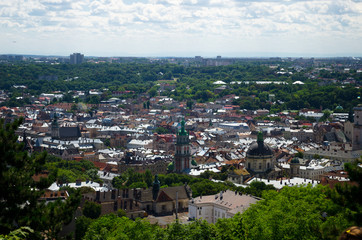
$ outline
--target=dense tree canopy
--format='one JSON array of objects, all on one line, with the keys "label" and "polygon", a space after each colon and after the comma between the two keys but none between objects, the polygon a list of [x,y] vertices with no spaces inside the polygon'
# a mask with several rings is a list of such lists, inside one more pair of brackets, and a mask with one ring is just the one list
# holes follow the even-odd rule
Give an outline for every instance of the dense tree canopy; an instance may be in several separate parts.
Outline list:
[{"label": "dense tree canopy", "polygon": [[[130,91],[129,95],[124,93],[123,97],[135,97],[141,93],[147,93],[152,97],[158,94],[158,81],[169,77],[178,79],[175,83],[176,89],[172,91],[167,90],[161,93],[177,100],[187,101],[194,100],[201,102],[211,101],[229,94],[234,94],[240,97],[232,103],[239,105],[243,109],[250,109],[265,108],[274,112],[287,109],[316,108],[325,108],[334,109],[339,105],[348,110],[357,105],[359,101],[357,97],[361,95],[361,90],[352,86],[337,84],[319,85],[321,80],[307,78],[306,74],[308,69],[289,75],[277,74],[278,69],[274,69],[251,61],[233,65],[213,67],[185,67],[173,64],[155,63],[150,64],[138,63],[111,64],[107,63],[97,64],[89,63],[78,65],[61,64],[57,65],[41,64],[16,64],[12,65],[0,64],[0,89],[12,91],[11,99],[5,103],[9,107],[28,103],[29,99],[16,100],[17,96],[22,96],[24,91],[33,94],[47,93],[53,91],[62,91],[66,94],[64,101],[74,101],[67,92],[71,90],[109,89],[100,96],[87,96],[84,101],[90,103],[97,103],[110,97],[112,91]],[[335,71],[327,74],[322,70],[318,75],[322,78],[344,80],[350,77],[358,81],[362,81],[362,74],[354,72],[342,73]],[[221,85],[214,85],[213,83],[220,80],[226,83],[226,88],[220,92],[214,90]],[[282,82],[286,84],[255,84],[255,81]],[[269,102],[269,94],[275,94],[276,103]],[[13,85],[25,85],[28,89],[14,89]],[[44,76],[56,76],[55,80],[45,80]],[[293,81],[302,81],[305,85],[293,85]],[[284,63],[280,62],[281,66],[288,67],[291,63]]]},{"label": "dense tree canopy", "polygon": [[338,226],[340,231],[349,226],[348,222],[343,220],[338,214],[338,206],[330,200],[326,198],[325,189],[319,186],[317,187],[308,186],[306,187],[285,187],[280,193],[269,191],[264,193],[263,197],[264,199],[249,208],[243,215],[242,225],[245,237],[248,239],[319,239],[328,238],[328,231],[324,232],[323,229],[333,226],[338,222],[341,226]]},{"label": "dense tree canopy", "polygon": [[17,143],[18,137],[14,132],[23,120],[19,119],[11,123],[4,126],[4,121],[0,119],[0,190],[1,194],[0,201],[0,234],[7,234],[11,231],[23,226],[29,227],[35,231],[31,231],[31,239],[42,238],[40,234],[53,238],[57,236],[63,225],[71,221],[73,214],[79,203],[80,199],[80,194],[76,193],[63,202],[59,200],[47,204],[43,201],[39,201],[40,196],[44,193],[44,191],[56,178],[56,171],[47,178],[41,178],[36,182],[33,177],[41,172],[45,163],[46,153],[36,154],[30,154],[24,150],[24,144]]}]

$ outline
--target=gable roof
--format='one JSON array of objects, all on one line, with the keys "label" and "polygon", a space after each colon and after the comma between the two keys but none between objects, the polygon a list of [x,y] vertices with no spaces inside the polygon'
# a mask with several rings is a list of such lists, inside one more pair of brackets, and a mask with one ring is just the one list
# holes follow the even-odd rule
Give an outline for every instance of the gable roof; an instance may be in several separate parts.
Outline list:
[{"label": "gable roof", "polygon": [[161,190],[158,195],[157,200],[156,198],[156,202],[160,202],[173,201],[173,199],[168,196],[163,190]]},{"label": "gable roof", "polygon": [[60,127],[59,130],[59,136],[60,138],[65,137],[74,137],[79,138],[81,135],[79,128],[80,127]]}]

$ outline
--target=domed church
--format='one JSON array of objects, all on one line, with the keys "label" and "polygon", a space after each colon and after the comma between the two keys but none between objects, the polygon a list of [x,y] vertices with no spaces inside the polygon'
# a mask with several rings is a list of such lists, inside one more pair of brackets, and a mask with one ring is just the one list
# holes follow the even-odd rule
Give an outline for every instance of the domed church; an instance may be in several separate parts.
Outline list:
[{"label": "domed church", "polygon": [[266,144],[264,143],[262,131],[258,133],[257,141],[252,143],[249,148],[246,154],[245,162],[245,166],[247,170],[256,174],[263,174],[273,169],[274,166],[273,161],[273,152],[271,148]]}]

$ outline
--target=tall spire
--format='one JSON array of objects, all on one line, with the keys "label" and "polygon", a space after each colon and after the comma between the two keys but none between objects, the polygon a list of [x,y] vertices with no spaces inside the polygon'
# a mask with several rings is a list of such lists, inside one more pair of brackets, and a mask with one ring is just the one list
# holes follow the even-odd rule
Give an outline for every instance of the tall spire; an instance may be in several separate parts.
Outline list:
[{"label": "tall spire", "polygon": [[263,135],[262,131],[259,131],[257,137],[257,142],[261,142],[261,144],[264,140],[263,139]]},{"label": "tall spire", "polygon": [[185,122],[184,117],[181,122],[181,128],[179,132],[179,135],[187,135],[187,131],[185,129]]},{"label": "tall spire", "polygon": [[157,198],[160,187],[160,181],[158,179],[158,175],[156,174],[154,179],[152,191],[153,195],[153,200],[156,200]]}]

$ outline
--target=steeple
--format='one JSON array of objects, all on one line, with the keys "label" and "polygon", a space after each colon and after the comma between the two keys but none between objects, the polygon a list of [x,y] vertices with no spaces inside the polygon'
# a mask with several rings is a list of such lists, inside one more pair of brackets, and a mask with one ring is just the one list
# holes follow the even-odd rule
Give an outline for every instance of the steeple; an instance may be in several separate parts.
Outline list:
[{"label": "steeple", "polygon": [[[175,150],[174,171],[177,172],[182,172],[186,169],[190,169],[191,154],[190,156],[189,136],[188,132],[185,129],[185,121],[186,120],[182,119],[181,124],[181,129],[177,132],[177,136]],[[170,168],[171,170],[171,165]]]},{"label": "steeple", "polygon": [[263,143],[264,142],[263,138],[263,134],[262,131],[259,131],[257,137],[257,142],[259,143]]},{"label": "steeple", "polygon": [[180,135],[184,136],[188,135],[187,131],[185,129],[185,122],[184,117],[181,122],[181,128],[179,132],[178,131],[178,135]]},{"label": "steeple", "polygon": [[56,113],[54,113],[54,116],[53,121],[51,125],[51,133],[52,139],[58,139],[59,137],[59,125],[57,119]]},{"label": "steeple", "polygon": [[58,127],[59,126],[58,123],[56,113],[54,113],[54,116],[52,124],[53,127]]},{"label": "steeple", "polygon": [[155,178],[153,184],[152,192],[153,194],[153,200],[156,200],[157,198],[160,187],[160,181],[158,180],[158,176],[156,173]]}]

